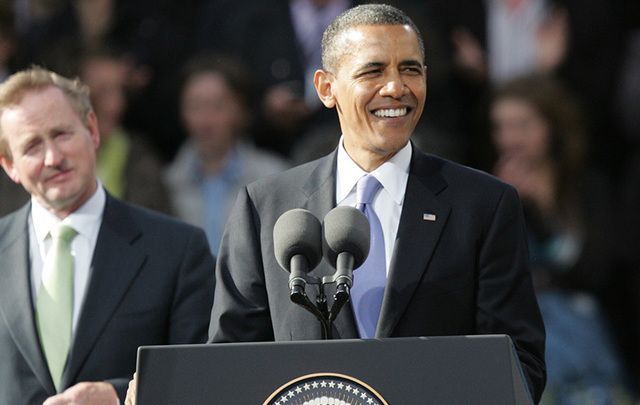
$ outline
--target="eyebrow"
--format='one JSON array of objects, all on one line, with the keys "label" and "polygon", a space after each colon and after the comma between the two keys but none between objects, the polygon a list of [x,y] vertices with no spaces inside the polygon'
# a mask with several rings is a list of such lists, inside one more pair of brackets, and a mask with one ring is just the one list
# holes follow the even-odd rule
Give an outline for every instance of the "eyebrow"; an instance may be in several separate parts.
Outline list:
[{"label": "eyebrow", "polygon": [[60,123],[62,124],[57,124],[50,128],[49,131],[51,133],[64,132],[73,130],[73,125],[65,123]]},{"label": "eyebrow", "polygon": [[417,60],[416,60],[410,59],[412,60],[405,60],[399,63],[401,64],[398,65],[403,66],[411,66],[418,67],[422,68],[423,67],[423,63],[422,63]]},{"label": "eyebrow", "polygon": [[[384,67],[386,63],[378,62],[369,62],[359,67],[356,71],[356,74],[365,70],[372,68],[377,68]],[[404,67],[415,67],[422,68],[423,64],[417,60],[410,59],[408,60],[404,60],[399,63],[399,66]]]},{"label": "eyebrow", "polygon": [[16,145],[19,149],[23,150],[31,144],[37,141],[39,138],[35,133],[31,132],[23,132],[25,133],[21,133],[21,138],[17,141],[17,145]]},{"label": "eyebrow", "polygon": [[383,67],[386,65],[384,63],[380,62],[369,62],[357,68],[356,73],[361,72],[361,71],[373,68],[378,68]]},{"label": "eyebrow", "polygon": [[43,137],[44,136],[52,136],[62,132],[68,132],[73,131],[73,126],[66,124],[59,124],[47,129],[46,131],[43,131],[41,136],[38,132],[26,132],[22,133],[22,138],[19,144],[26,144],[32,142],[34,139]]}]

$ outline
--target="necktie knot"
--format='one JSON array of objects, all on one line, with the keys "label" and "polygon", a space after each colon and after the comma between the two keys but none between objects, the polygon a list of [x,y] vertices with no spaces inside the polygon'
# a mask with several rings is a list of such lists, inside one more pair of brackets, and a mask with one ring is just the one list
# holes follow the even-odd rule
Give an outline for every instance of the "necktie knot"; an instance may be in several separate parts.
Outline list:
[{"label": "necktie knot", "polygon": [[72,227],[68,225],[63,224],[59,224],[59,225],[51,230],[51,234],[53,241],[57,240],[66,244],[69,244],[77,234],[77,231]]},{"label": "necktie knot", "polygon": [[372,203],[375,196],[378,191],[382,186],[375,176],[368,174],[359,179],[356,188],[356,197],[358,208],[363,209],[364,205]]}]

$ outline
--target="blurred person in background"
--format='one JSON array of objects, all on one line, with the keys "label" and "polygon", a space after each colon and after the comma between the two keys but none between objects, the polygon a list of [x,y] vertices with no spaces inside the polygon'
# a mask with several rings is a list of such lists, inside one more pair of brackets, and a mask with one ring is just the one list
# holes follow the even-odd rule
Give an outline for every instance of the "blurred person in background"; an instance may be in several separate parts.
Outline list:
[{"label": "blurred person in background", "polygon": [[640,152],[640,116],[638,109],[637,101],[640,97],[640,2],[629,0],[625,0],[624,17],[622,21],[626,29],[626,34],[624,44],[625,50],[618,77],[618,82],[616,88],[616,101],[614,106],[618,122],[630,148],[635,150],[627,157],[637,157],[636,151]]},{"label": "blurred person in background", "polygon": [[[77,60],[83,49],[92,49],[100,47],[107,42],[115,42],[117,37],[119,45],[124,43],[123,27],[120,21],[123,17],[117,0],[55,0],[53,1],[37,1],[27,6],[28,25],[24,26],[20,39],[19,60],[21,65],[28,66],[32,64],[36,64],[48,66],[66,74],[75,73]],[[25,7],[21,7],[15,11],[21,11]],[[25,11],[17,14],[24,15]],[[127,34],[132,33],[130,28]]]},{"label": "blurred person in background", "polygon": [[495,175],[516,187],[522,199],[527,223],[531,265],[535,288],[547,333],[546,359],[548,376],[547,387],[541,403],[551,405],[580,404],[630,404],[630,396],[626,388],[626,375],[604,301],[616,276],[612,243],[611,197],[606,180],[586,165],[586,137],[583,120],[573,99],[559,83],[542,76],[530,76],[507,82],[496,90],[490,106],[493,142],[497,155],[493,170]]},{"label": "blurred person in background", "polygon": [[[0,3],[0,83],[4,81],[13,71],[12,61],[15,50],[16,43],[13,12],[12,8],[7,3]],[[0,174],[0,217],[5,215],[15,210],[28,201],[29,195],[21,186],[15,183],[2,171]]]},{"label": "blurred person in background", "polygon": [[[169,160],[183,139],[177,112],[176,81],[182,64],[192,53],[194,42],[191,32],[200,6],[206,0],[187,0],[179,2],[167,0],[17,0],[21,3],[32,3],[25,7],[16,5],[16,14],[22,16],[17,59],[20,68],[26,68],[34,64],[45,66],[68,75],[76,75],[78,71],[78,59],[87,50],[96,50],[110,45],[122,50],[131,63],[128,81],[130,95],[124,121],[130,129],[135,130],[161,153],[163,160]],[[38,5],[36,15],[28,15],[33,4]]]},{"label": "blurred person in background", "polygon": [[288,167],[284,160],[270,153],[258,149],[249,142],[246,131],[254,118],[249,104],[252,97],[251,80],[244,66],[235,60],[224,56],[200,55],[186,64],[181,94],[181,114],[188,137],[167,169],[165,175],[173,207],[177,216],[188,222],[203,227],[207,235],[212,252],[217,253],[226,220],[240,188],[260,177],[282,171]]},{"label": "blurred person in background", "polygon": [[640,391],[640,348],[637,344],[640,340],[640,296],[638,292],[640,288],[640,212],[638,208],[640,204],[640,148],[630,153],[631,158],[625,168],[625,172],[621,179],[620,203],[616,207],[617,231],[613,236],[616,241],[623,275],[619,279],[613,294],[614,304],[620,315],[619,329],[625,333],[622,335],[626,359],[629,363],[632,373],[633,382],[637,395]]},{"label": "blurred person in background", "polygon": [[133,133],[124,126],[122,121],[127,105],[127,88],[132,66],[121,52],[107,47],[87,52],[81,59],[80,76],[89,87],[91,99],[98,121],[101,137],[101,141],[97,159],[97,168],[98,176],[107,190],[116,197],[135,204],[166,213],[171,213],[168,192],[160,176],[162,164],[154,150],[138,135]]},{"label": "blurred person in background", "polygon": [[620,153],[615,157],[622,162],[620,175],[616,177],[620,191],[620,204],[616,206],[616,212],[618,228],[615,235],[619,249],[620,265],[624,273],[618,280],[613,299],[620,315],[619,329],[624,332],[621,336],[625,350],[625,356],[631,366],[634,385],[637,395],[640,391],[640,319],[640,256],[640,189],[640,110],[637,103],[640,98],[640,2],[632,0],[624,0],[623,22],[627,32],[624,57],[617,87],[617,98],[614,106],[619,126],[626,142],[624,153]]},{"label": "blurred person in background", "polygon": [[[453,25],[451,36],[454,48],[454,59],[457,66],[473,79],[498,84],[517,77],[537,72],[550,72],[557,68],[566,59],[569,37],[569,22],[566,8],[552,0],[493,0],[485,2],[472,1],[470,9],[465,10],[461,9],[454,10],[452,4],[447,15]],[[475,17],[471,18],[471,11],[476,11]]]},{"label": "blurred person in background", "polygon": [[[259,102],[256,109],[258,123],[254,134],[257,144],[286,156],[290,156],[291,148],[303,133],[320,125],[332,125],[337,128],[337,120],[322,107],[312,86],[314,73],[321,65],[320,43],[323,31],[336,16],[359,2],[352,0],[281,0],[273,2],[258,0],[243,0],[241,13],[237,11],[237,2],[215,0],[202,18],[199,45],[204,49],[210,50],[222,46],[224,51],[231,52],[251,68],[257,83]],[[220,10],[230,10],[227,4],[233,4],[233,26],[229,28],[227,46],[221,45],[216,34],[220,24],[211,24],[219,18]]]},{"label": "blurred person in background", "polygon": [[599,151],[591,157],[599,169],[610,173],[619,162],[614,152],[619,151],[619,135],[615,128],[612,104],[622,52],[622,32],[619,3],[603,0],[433,0],[436,20],[449,43],[447,47],[454,78],[450,84],[450,91],[455,95],[458,114],[459,129],[474,145],[470,150],[469,161],[475,165],[477,160],[474,134],[483,127],[484,109],[487,97],[495,86],[521,76],[533,74],[548,74],[560,78],[583,104],[588,141]]},{"label": "blurred person in background", "polygon": [[3,3],[0,6],[0,82],[2,82],[14,71],[13,58],[16,48],[16,37],[13,12],[11,7]]}]

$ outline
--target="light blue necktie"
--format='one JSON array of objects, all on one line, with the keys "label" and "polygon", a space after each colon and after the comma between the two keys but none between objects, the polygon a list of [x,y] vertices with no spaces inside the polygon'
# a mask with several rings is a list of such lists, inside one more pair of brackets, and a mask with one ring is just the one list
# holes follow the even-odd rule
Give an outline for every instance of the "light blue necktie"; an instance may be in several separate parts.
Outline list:
[{"label": "light blue necktie", "polygon": [[364,263],[354,271],[354,279],[351,291],[351,301],[361,338],[374,338],[380,313],[386,280],[386,270],[385,249],[383,231],[378,217],[373,208],[372,203],[376,194],[382,187],[381,183],[372,175],[365,175],[358,182],[356,188],[357,208],[362,211],[369,220],[371,236],[369,254]]}]

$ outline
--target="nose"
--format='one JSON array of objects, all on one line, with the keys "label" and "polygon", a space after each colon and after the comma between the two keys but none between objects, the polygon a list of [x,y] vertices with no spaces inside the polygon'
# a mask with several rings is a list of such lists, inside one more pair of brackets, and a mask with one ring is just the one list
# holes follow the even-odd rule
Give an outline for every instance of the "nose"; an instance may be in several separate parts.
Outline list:
[{"label": "nose", "polygon": [[55,142],[48,142],[45,144],[44,159],[44,165],[50,167],[54,167],[59,165],[63,159],[63,155],[59,149]]},{"label": "nose", "polygon": [[407,88],[400,74],[394,74],[388,77],[386,82],[380,91],[380,96],[386,96],[398,99],[404,95]]}]

